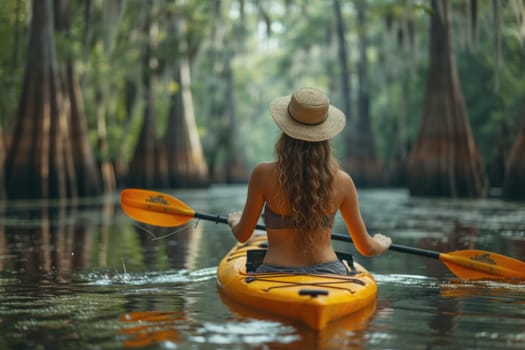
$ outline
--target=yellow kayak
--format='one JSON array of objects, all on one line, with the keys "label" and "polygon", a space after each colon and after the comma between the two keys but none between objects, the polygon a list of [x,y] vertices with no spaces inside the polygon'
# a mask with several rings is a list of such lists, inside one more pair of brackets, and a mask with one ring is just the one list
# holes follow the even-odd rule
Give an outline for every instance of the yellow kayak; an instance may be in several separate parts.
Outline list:
[{"label": "yellow kayak", "polygon": [[348,275],[320,274],[268,273],[259,273],[247,272],[247,259],[249,252],[261,251],[267,244],[266,234],[259,234],[253,236],[248,242],[235,245],[219,264],[217,274],[218,286],[225,295],[240,303],[258,310],[271,313],[302,322],[313,329],[321,330],[331,321],[353,314],[371,305],[375,305],[377,297],[377,285],[372,275],[358,263],[352,263],[353,273]]}]

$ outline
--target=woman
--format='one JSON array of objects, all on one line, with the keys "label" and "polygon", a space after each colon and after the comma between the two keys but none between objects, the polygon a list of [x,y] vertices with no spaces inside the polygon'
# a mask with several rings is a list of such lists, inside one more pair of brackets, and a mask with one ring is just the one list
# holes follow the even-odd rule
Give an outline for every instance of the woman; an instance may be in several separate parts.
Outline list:
[{"label": "woman", "polygon": [[330,104],[327,96],[316,88],[301,88],[292,95],[276,98],[270,105],[270,111],[275,122],[283,132],[275,147],[277,161],[260,163],[255,167],[249,181],[247,198],[243,212],[231,213],[228,217],[228,222],[235,237],[241,242],[248,241],[263,210],[268,239],[268,249],[262,265],[257,268],[257,272],[271,272],[326,273],[346,274],[347,270],[344,264],[338,260],[331,244],[331,229],[335,214],[339,210],[358,250],[362,254],[368,256],[381,254],[391,246],[391,239],[381,234],[369,235],[360,214],[356,189],[351,177],[340,169],[332,153],[329,140],[341,132],[345,124],[345,116],[340,110]]}]

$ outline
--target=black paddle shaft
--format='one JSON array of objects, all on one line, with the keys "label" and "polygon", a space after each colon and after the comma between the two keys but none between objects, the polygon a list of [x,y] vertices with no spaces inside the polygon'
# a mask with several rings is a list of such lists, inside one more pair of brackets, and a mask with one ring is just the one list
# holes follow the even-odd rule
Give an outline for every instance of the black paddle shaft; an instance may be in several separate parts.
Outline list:
[{"label": "black paddle shaft", "polygon": [[[435,259],[439,259],[440,252],[429,250],[412,247],[396,244],[392,244],[389,248],[389,250],[421,256]],[[332,233],[331,237],[333,239],[345,242],[353,243],[352,238],[348,235],[340,234],[336,233]]]},{"label": "black paddle shaft", "polygon": [[[406,246],[396,244],[392,244],[389,248],[389,250],[421,256],[435,259],[439,259],[440,252],[429,250]],[[227,218],[217,215],[213,215],[195,212],[194,217],[200,219],[211,221],[217,223],[228,223]],[[332,233],[331,237],[335,240],[352,243],[353,245],[353,240],[349,235],[336,233]],[[256,229],[261,230],[266,230],[264,225],[256,224]]]},{"label": "black paddle shaft", "polygon": [[[214,223],[223,223],[228,224],[227,218],[226,217],[222,217],[218,215],[213,215],[195,212],[194,217],[200,219],[216,222]],[[265,230],[265,226],[263,225],[257,224],[255,229],[261,230]]]}]

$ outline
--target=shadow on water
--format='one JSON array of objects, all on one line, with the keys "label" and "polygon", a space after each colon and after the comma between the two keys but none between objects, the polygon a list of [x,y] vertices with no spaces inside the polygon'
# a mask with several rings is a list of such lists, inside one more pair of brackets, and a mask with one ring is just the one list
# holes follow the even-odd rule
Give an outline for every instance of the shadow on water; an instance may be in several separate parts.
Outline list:
[{"label": "shadow on water", "polygon": [[[0,211],[0,349],[25,348],[79,349],[84,348],[113,349],[123,348],[274,349],[520,349],[525,341],[525,284],[487,281],[468,281],[456,279],[440,261],[393,252],[374,258],[362,258],[349,243],[333,242],[337,250],[354,254],[356,259],[375,275],[379,288],[378,303],[356,315],[334,322],[320,333],[291,322],[249,309],[221,295],[216,286],[215,274],[217,264],[235,242],[226,226],[208,222],[193,222],[181,228],[161,228],[135,223],[123,214],[115,195],[66,204],[51,202],[8,202]],[[360,190],[361,210],[370,231],[389,233],[396,243],[445,252],[472,248],[493,251],[523,260],[525,256],[525,204],[496,201],[413,199],[401,190]],[[223,215],[243,207],[245,192],[244,185],[171,192],[199,211]],[[335,232],[345,233],[342,219],[337,217]]]}]

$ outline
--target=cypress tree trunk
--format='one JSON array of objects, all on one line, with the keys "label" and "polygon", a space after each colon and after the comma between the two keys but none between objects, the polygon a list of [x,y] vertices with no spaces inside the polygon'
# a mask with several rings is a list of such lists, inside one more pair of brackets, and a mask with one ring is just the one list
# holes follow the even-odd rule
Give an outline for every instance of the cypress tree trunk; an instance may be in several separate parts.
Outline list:
[{"label": "cypress tree trunk", "polygon": [[225,161],[223,165],[226,183],[235,183],[247,181],[249,177],[243,151],[236,142],[238,133],[236,125],[234,95],[234,80],[233,71],[231,66],[233,55],[232,49],[226,48],[224,54],[223,75],[223,79],[225,83],[224,94],[224,101],[221,116],[225,126],[223,133],[222,142],[225,152]]},{"label": "cypress tree trunk", "polygon": [[352,123],[350,130],[350,137],[347,143],[347,159],[346,168],[352,176],[357,186],[364,187],[380,186],[384,184],[384,176],[383,169],[376,155],[373,133],[371,126],[369,106],[369,85],[367,51],[366,22],[365,17],[366,5],[364,0],[360,0],[356,2],[358,22],[359,50],[360,59],[358,69],[359,82],[358,99],[358,114],[357,123]]},{"label": "cypress tree trunk", "polygon": [[[0,201],[1,201],[6,198],[5,187],[5,155],[6,151],[4,142],[3,131],[1,125],[0,126]],[[0,210],[2,210],[1,206],[0,205]]]},{"label": "cypress tree trunk", "polygon": [[[5,256],[8,254],[7,249],[7,242],[4,225],[3,223],[0,223],[0,256]],[[7,260],[5,259],[0,259],[0,270],[4,272],[4,260]],[[5,209],[3,204],[0,204],[0,213],[3,217],[5,215],[4,212]],[[0,203],[3,203],[3,201],[0,201]]]},{"label": "cypress tree trunk", "polygon": [[524,122],[512,148],[508,163],[504,182],[503,193],[503,197],[507,199],[520,200],[525,200],[525,122]]},{"label": "cypress tree trunk", "polygon": [[481,157],[472,134],[460,87],[451,43],[450,24],[450,6],[448,0],[432,0],[433,13],[431,17],[430,38],[430,62],[421,124],[417,138],[409,159],[409,187],[411,195],[420,196],[475,197],[485,196],[487,191],[487,181],[483,168]]},{"label": "cypress tree trunk", "polygon": [[[125,82],[124,91],[124,105],[126,113],[125,114],[127,117],[123,129],[125,135],[129,135],[132,127],[132,122],[135,106],[137,102],[137,97],[138,84],[131,77],[127,77]],[[114,161],[114,167],[116,175],[116,180],[118,181],[117,186],[118,187],[122,186],[122,181],[128,178],[129,164],[126,158],[124,150],[122,148]]]},{"label": "cypress tree trunk", "polygon": [[184,57],[176,66],[176,78],[180,83],[181,89],[171,97],[171,104],[168,119],[168,123],[167,132],[165,136],[165,142],[167,150],[170,181],[170,184],[175,187],[194,186],[202,186],[208,183],[208,172],[206,162],[204,158],[195,120],[195,116],[193,110],[193,100],[190,85],[191,84],[190,75],[189,63]]},{"label": "cypress tree trunk", "polygon": [[[216,1],[213,8],[214,12],[211,35],[214,40],[209,50],[210,61],[215,62],[214,67],[215,72],[220,78],[218,83],[211,80],[208,86],[209,98],[204,103],[208,104],[208,114],[216,117],[213,123],[216,129],[212,136],[215,140],[214,146],[208,148],[209,176],[216,182],[224,182],[228,183],[245,182],[249,176],[244,153],[236,143],[237,128],[235,122],[234,87],[234,78],[231,66],[234,55],[234,46],[243,44],[244,35],[224,22],[223,7],[222,1]],[[263,17],[267,26],[270,20],[261,4],[257,3],[257,12]]]},{"label": "cypress tree trunk", "polygon": [[72,62],[66,63],[65,72],[67,83],[67,94],[69,97],[71,109],[71,137],[72,149],[74,156],[74,164],[77,180],[77,188],[80,196],[96,195],[102,193],[102,188],[97,165],[93,152],[92,145],[89,143],[87,122],[85,114],[77,75]]},{"label": "cypress tree trunk", "polygon": [[106,115],[107,103],[104,97],[110,94],[111,89],[104,86],[104,82],[98,83],[95,89],[95,100],[97,104],[96,110],[97,124],[97,147],[99,155],[98,161],[98,165],[104,190],[107,192],[113,192],[117,187],[117,182],[115,168],[109,158],[109,146],[107,138]]},{"label": "cypress tree trunk", "polygon": [[144,95],[144,120],[132,160],[131,159],[128,175],[128,185],[133,186],[151,188],[167,188],[169,184],[167,161],[166,153],[164,146],[157,135],[156,124],[155,98],[155,77],[151,64],[151,10],[150,5],[146,6],[147,18],[144,31],[147,40],[143,54],[143,68],[142,79]]},{"label": "cypress tree trunk", "polygon": [[9,198],[55,198],[76,197],[77,193],[75,179],[74,169],[71,165],[72,154],[69,146],[69,119],[58,72],[53,31],[53,9],[51,0],[32,0],[33,10],[27,64],[18,113],[6,160],[6,190]]},{"label": "cypress tree trunk", "polygon": [[151,82],[143,88],[146,90],[144,113],[144,121],[134,153],[134,155],[130,163],[127,182],[127,186],[133,186],[149,188],[167,188],[169,185],[167,161],[165,149],[158,138],[156,131],[156,120],[154,101],[154,90]]},{"label": "cypress tree trunk", "polygon": [[193,98],[191,90],[191,83],[190,66],[188,58],[186,57],[187,47],[185,39],[185,35],[180,35],[177,21],[181,21],[181,19],[176,19],[172,25],[172,36],[180,38],[178,45],[182,54],[175,66],[175,75],[174,79],[179,83],[180,89],[171,96],[171,103],[168,118],[168,125],[164,142],[166,146],[168,161],[170,184],[175,187],[194,186],[202,186],[208,184],[208,171],[206,162],[203,153],[195,119],[193,104]]}]

